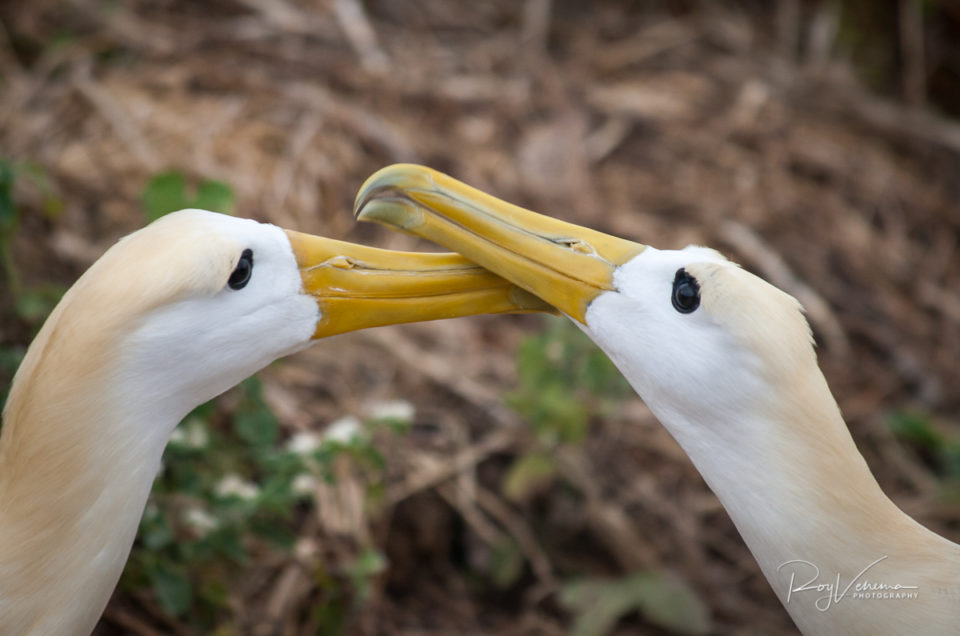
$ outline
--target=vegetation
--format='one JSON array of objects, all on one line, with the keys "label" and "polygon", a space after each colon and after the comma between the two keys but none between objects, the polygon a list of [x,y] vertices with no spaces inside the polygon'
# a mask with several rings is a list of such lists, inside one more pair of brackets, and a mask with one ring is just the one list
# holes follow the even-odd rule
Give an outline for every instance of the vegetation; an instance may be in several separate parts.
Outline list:
[{"label": "vegetation", "polygon": [[[11,161],[0,157],[0,269],[0,277],[6,284],[7,293],[0,296],[6,304],[3,313],[20,322],[32,336],[67,288],[62,285],[52,282],[25,284],[13,252],[13,247],[23,220],[24,208],[18,204],[15,189],[18,184],[31,190],[40,203],[38,210],[40,215],[49,222],[55,222],[62,210],[62,201],[51,181],[41,167],[32,163]],[[0,347],[0,406],[5,404],[10,382],[26,351],[24,343],[4,342]]]},{"label": "vegetation", "polygon": [[929,414],[916,411],[897,411],[887,416],[887,423],[892,432],[901,440],[912,448],[944,481],[945,496],[960,500],[960,434],[952,433],[936,423]]},{"label": "vegetation", "polygon": [[[0,9],[0,321],[0,400],[41,321],[64,290],[112,239],[176,208],[204,207],[370,244],[421,249],[415,242],[351,221],[353,194],[367,176],[387,163],[415,158],[533,209],[666,248],[695,243],[717,247],[755,272],[803,284],[821,301],[808,304],[821,362],[866,460],[899,506],[924,514],[919,520],[947,537],[958,537],[958,474],[960,337],[957,176],[960,172],[960,94],[959,13],[947,0],[868,0],[684,3],[423,2],[412,12],[369,0],[257,3],[229,0],[102,3],[50,1]],[[403,631],[575,634],[689,632],[786,634],[796,632],[730,522],[689,462],[602,356],[571,324],[498,316],[346,335],[272,368],[197,410],[175,432],[121,587],[96,634],[251,633],[282,598],[275,632],[387,635]],[[325,506],[348,490],[358,493],[358,527],[337,528]],[[371,398],[397,395],[417,405],[415,417],[375,418],[367,411]]]},{"label": "vegetation", "polygon": [[[222,622],[230,624],[230,586],[257,555],[262,558],[270,552],[290,552],[296,544],[295,521],[298,516],[314,514],[313,498],[319,481],[333,481],[332,464],[342,458],[363,466],[371,476],[371,489],[381,477],[382,457],[370,441],[368,430],[382,422],[357,423],[342,439],[302,432],[284,440],[276,419],[263,399],[259,382],[255,376],[216,400],[197,408],[176,430],[164,456],[163,469],[156,482],[120,587],[133,593],[148,588],[165,612],[199,628],[213,629]],[[383,557],[373,549],[365,551],[333,584],[347,588],[336,596],[349,604],[352,597],[361,603],[369,587],[369,579],[383,568]],[[348,607],[326,609],[328,616],[342,615]]]},{"label": "vegetation", "polygon": [[18,181],[26,188],[31,189],[40,202],[39,212],[47,221],[55,222],[62,211],[63,203],[43,168],[35,164],[26,162],[13,162],[0,158],[0,265],[13,302],[14,312],[19,318],[32,325],[39,325],[66,290],[63,286],[53,283],[24,285],[21,273],[13,254],[13,243],[19,231],[22,221],[23,208],[16,203],[14,188]]},{"label": "vegetation", "polygon": [[215,180],[200,180],[194,192],[189,192],[185,176],[180,171],[166,171],[153,176],[145,186],[141,198],[148,222],[171,212],[188,208],[194,208],[214,211],[229,214],[233,212],[235,201],[233,189],[226,183]]}]

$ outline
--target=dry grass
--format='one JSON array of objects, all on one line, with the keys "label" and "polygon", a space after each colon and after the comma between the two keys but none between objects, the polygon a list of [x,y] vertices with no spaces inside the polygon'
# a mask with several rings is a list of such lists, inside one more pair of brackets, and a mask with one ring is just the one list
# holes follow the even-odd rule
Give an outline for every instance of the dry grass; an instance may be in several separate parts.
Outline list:
[{"label": "dry grass", "polygon": [[[943,497],[931,469],[890,435],[883,418],[896,409],[927,411],[947,433],[960,434],[960,369],[959,126],[942,118],[870,96],[821,41],[824,16],[781,1],[777,15],[692,2],[683,11],[615,2],[591,4],[542,0],[473,3],[334,0],[235,0],[104,3],[36,0],[3,12],[0,35],[0,146],[5,157],[42,164],[67,204],[57,223],[29,214],[15,249],[28,283],[70,280],[119,236],[143,224],[138,197],[146,179],[165,167],[231,183],[238,195],[237,213],[313,233],[396,248],[424,249],[408,237],[352,222],[352,196],[367,174],[392,161],[421,161],[527,207],[666,248],[698,243],[714,246],[804,300],[819,341],[820,360],[856,439],[883,487],[902,508],[947,537],[960,538],[960,505]],[[551,491],[526,508],[504,502],[498,486],[506,460],[532,445],[531,435],[499,399],[514,382],[513,352],[522,336],[538,328],[536,318],[483,318],[350,334],[324,343],[265,374],[266,396],[287,430],[316,429],[343,413],[361,413],[373,399],[404,397],[418,406],[417,432],[391,451],[387,502],[374,518],[363,513],[362,494],[348,473],[320,499],[318,516],[303,519],[298,553],[256,562],[233,593],[243,633],[301,634],[319,597],[310,582],[313,568],[340,563],[368,540],[383,549],[392,564],[350,634],[555,634],[570,624],[553,599],[558,580],[572,572],[614,575],[648,567],[673,571],[692,585],[710,607],[716,634],[790,633],[793,628],[723,510],[683,454],[637,399],[598,421],[584,446],[566,450],[561,465],[567,492]],[[533,567],[507,594],[476,590],[463,564],[488,556],[490,541],[504,532],[516,540]],[[192,633],[138,599],[118,597],[108,610],[100,633]],[[0,325],[5,343],[26,339],[26,327],[11,318]],[[38,194],[29,188],[17,193],[27,211],[39,208]],[[640,617],[632,617],[630,631],[654,632]]]}]

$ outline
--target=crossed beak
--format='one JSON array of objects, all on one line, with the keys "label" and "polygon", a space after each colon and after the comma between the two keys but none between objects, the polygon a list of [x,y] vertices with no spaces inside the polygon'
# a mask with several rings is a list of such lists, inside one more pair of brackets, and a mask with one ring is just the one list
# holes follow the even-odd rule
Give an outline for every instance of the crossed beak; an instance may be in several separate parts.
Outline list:
[{"label": "crossed beak", "polygon": [[588,305],[601,293],[614,289],[614,271],[644,250],[643,245],[538,214],[502,201],[429,168],[410,164],[397,164],[378,171],[365,182],[356,198],[355,211],[358,220],[374,221],[433,241],[460,254],[542,299],[569,316],[584,324]]},{"label": "crossed beak", "polygon": [[313,338],[315,339],[364,328],[402,323],[450,318],[485,313],[555,312],[550,306],[522,289],[469,261],[459,254],[415,253],[384,250],[310,235],[288,230],[287,234],[299,266],[304,290],[317,301],[321,314]]}]

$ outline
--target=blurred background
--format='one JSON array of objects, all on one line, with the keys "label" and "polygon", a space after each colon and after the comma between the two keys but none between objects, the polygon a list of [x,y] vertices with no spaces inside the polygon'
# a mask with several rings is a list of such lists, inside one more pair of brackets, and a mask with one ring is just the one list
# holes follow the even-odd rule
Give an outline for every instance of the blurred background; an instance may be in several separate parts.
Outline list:
[{"label": "blurred background", "polygon": [[[366,176],[392,161],[423,162],[518,204],[663,248],[710,244],[803,301],[817,337],[820,361],[858,444],[886,492],[916,519],[956,541],[960,536],[960,258],[957,248],[960,213],[960,3],[956,0],[603,1],[175,0],[30,0],[0,7],[0,396],[4,395],[27,345],[64,289],[117,238],[176,208],[204,207],[328,236],[398,249],[435,248],[351,219],[352,198]],[[173,437],[127,569],[96,634],[154,634],[787,634],[795,631],[727,516],[682,452],[596,349],[563,321],[514,315],[385,328],[336,337],[275,365],[189,416]]]}]

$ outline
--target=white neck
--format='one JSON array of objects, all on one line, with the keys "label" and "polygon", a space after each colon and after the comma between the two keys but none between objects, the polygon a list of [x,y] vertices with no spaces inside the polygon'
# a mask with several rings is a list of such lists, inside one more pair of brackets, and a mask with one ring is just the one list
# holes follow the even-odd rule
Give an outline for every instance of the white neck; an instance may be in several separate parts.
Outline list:
[{"label": "white neck", "polygon": [[6,410],[0,446],[0,629],[5,634],[56,635],[90,633],[100,616],[122,572],[169,435],[189,407],[149,403],[134,394],[121,399],[103,387],[116,386],[115,377],[83,369],[74,377],[66,377],[69,364],[52,368],[36,367],[31,377],[15,385]]},{"label": "white neck", "polygon": [[[775,592],[802,631],[811,634],[944,633],[960,624],[960,547],[934,534],[905,515],[883,494],[851,438],[819,369],[815,368],[793,386],[795,398],[787,403],[761,405],[745,414],[727,413],[709,421],[697,421],[664,405],[649,405],[679,442],[727,510]],[[857,584],[880,585],[866,591],[887,594],[915,594],[915,598],[862,598]]]}]

